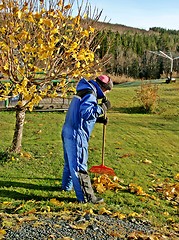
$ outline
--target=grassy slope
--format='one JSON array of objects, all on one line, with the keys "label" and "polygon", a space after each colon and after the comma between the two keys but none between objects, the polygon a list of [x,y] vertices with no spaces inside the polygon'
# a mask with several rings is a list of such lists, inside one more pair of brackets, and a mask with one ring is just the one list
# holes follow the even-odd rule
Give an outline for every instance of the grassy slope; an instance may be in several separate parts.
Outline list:
[{"label": "grassy slope", "polygon": [[[153,185],[167,180],[172,182],[178,171],[179,141],[179,98],[178,94],[179,88],[179,82],[173,84],[160,84],[159,89],[160,100],[157,114],[147,114],[137,113],[137,107],[133,104],[133,99],[137,87],[116,86],[109,94],[113,107],[108,114],[109,122],[107,126],[107,132],[105,154],[105,165],[113,168],[119,178],[123,180],[123,185],[126,186],[130,183],[134,183],[140,185],[146,193],[160,197],[153,189]],[[42,210],[46,209],[50,198],[56,198],[64,201],[67,208],[70,204],[68,200],[75,201],[75,197],[74,193],[66,193],[58,191],[61,183],[61,179],[63,163],[63,155],[61,137],[60,138],[62,124],[65,117],[65,113],[41,113],[34,112],[27,113],[23,139],[23,151],[31,153],[31,157],[27,154],[23,158],[18,156],[5,163],[0,165],[0,206],[2,210],[11,212],[26,211],[33,208]],[[116,193],[112,191],[108,191],[102,194],[108,206],[116,211],[120,211],[125,214],[135,212],[139,213],[151,220],[162,224],[170,219],[177,221],[177,209],[169,202],[163,199],[155,200],[138,196],[127,191],[120,191]],[[0,147],[2,152],[9,146],[12,140],[15,118],[15,113],[11,112],[0,112],[0,118],[1,130]],[[102,126],[97,123],[90,139],[89,154],[89,167],[95,165],[101,164]],[[147,161],[152,162],[147,165]]]}]

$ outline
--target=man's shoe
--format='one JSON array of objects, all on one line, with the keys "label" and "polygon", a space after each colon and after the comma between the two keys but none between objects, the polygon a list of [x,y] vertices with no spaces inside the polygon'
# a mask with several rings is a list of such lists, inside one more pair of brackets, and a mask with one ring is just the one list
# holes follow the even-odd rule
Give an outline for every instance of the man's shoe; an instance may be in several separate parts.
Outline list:
[{"label": "man's shoe", "polygon": [[95,198],[91,200],[92,203],[97,204],[104,203],[104,199],[102,198],[95,197]]}]

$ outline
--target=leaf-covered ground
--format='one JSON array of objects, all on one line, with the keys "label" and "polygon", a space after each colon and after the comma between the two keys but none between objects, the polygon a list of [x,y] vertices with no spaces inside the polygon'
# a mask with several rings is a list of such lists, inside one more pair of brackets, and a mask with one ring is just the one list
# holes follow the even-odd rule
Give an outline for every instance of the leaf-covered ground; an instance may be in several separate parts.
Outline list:
[{"label": "leaf-covered ground", "polygon": [[[80,211],[80,203],[74,212],[64,208],[58,212],[52,211],[53,207],[62,207],[66,205],[62,202],[55,198],[52,199],[50,199],[50,203],[44,212],[38,212],[35,208],[32,210],[23,214],[14,214],[0,213],[0,239],[16,240],[21,239],[32,239],[36,240],[47,239],[94,239],[133,239],[148,240],[177,239],[179,236],[179,223],[173,222],[170,218],[171,224],[169,228],[167,225],[160,228],[156,228],[147,220],[140,215],[134,212],[127,215],[119,211],[117,212],[111,210],[104,204],[101,205],[98,210],[92,209]],[[108,190],[113,191],[127,191],[133,194],[135,194],[144,198],[150,198],[159,202],[160,198],[158,199],[152,195],[147,194],[143,191],[142,187],[131,183],[126,187],[121,184],[121,180],[116,177],[116,176],[112,178],[106,175],[102,175],[93,179],[93,187],[100,193]],[[176,174],[174,183],[166,182],[154,186],[155,191],[160,192],[161,196],[161,199],[165,199],[170,202],[177,209],[179,197],[179,174]],[[18,206],[14,212],[18,211],[22,206]],[[6,206],[11,203],[5,202],[2,205]],[[169,215],[166,211],[165,216]]]}]

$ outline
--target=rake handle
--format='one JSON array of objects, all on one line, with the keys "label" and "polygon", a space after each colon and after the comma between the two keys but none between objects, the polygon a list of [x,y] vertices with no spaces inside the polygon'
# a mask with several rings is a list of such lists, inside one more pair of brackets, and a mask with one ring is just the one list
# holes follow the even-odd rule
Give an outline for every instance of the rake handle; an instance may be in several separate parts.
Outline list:
[{"label": "rake handle", "polygon": [[[106,126],[107,125],[103,124],[103,132],[102,145],[102,166],[104,166],[104,161],[105,147],[106,131]],[[104,118],[106,118],[106,112],[104,115]]]}]

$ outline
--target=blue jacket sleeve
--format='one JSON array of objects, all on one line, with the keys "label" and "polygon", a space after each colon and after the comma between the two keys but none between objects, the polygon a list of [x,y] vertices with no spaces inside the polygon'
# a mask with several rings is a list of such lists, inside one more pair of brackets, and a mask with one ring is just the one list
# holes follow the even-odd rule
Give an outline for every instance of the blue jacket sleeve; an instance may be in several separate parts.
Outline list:
[{"label": "blue jacket sleeve", "polygon": [[96,97],[92,94],[87,94],[86,96],[81,99],[80,110],[80,114],[83,119],[88,120],[93,120],[97,118],[102,114],[103,114],[103,110],[98,104]]}]

